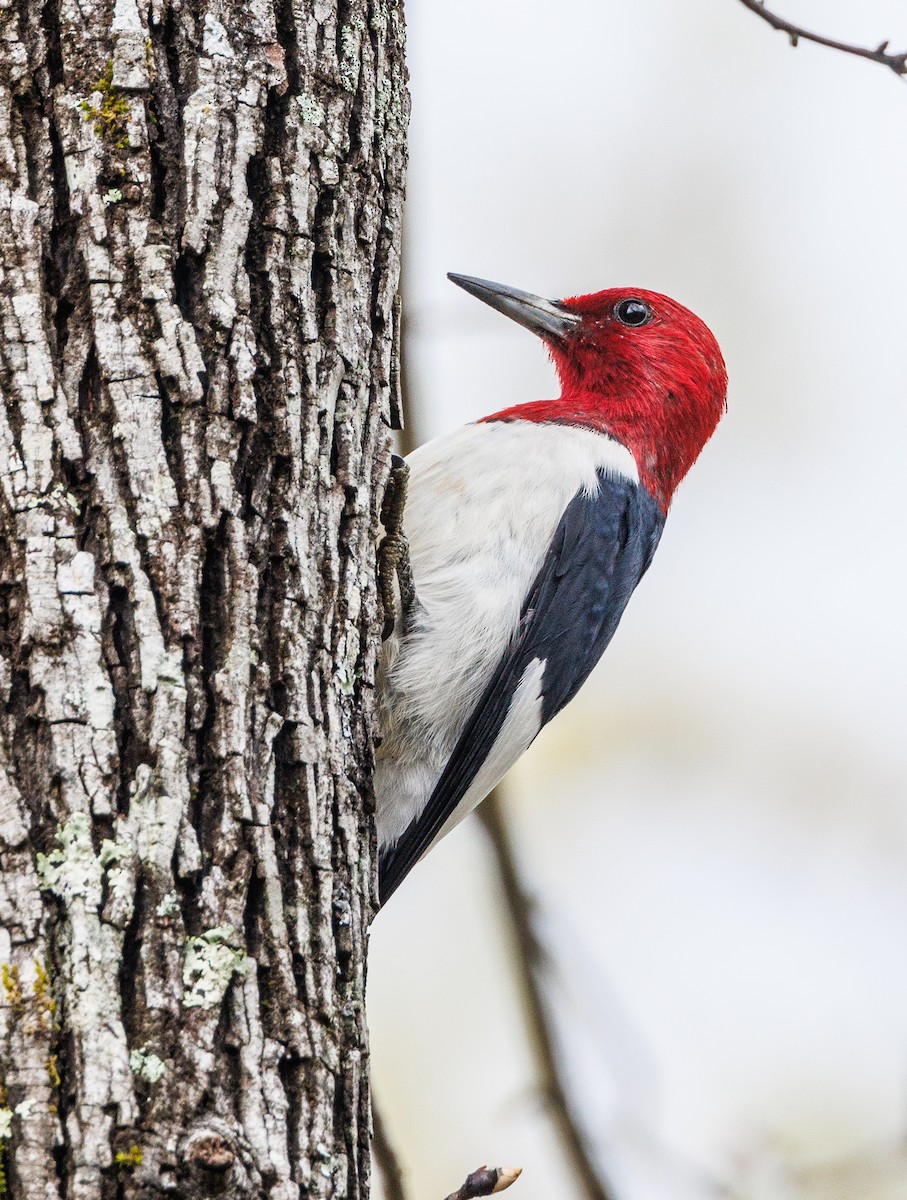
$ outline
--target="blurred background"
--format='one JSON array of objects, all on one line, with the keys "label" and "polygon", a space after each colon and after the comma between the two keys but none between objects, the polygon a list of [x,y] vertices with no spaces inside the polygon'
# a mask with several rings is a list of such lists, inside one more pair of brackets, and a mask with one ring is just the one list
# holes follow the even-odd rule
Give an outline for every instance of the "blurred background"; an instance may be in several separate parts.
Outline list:
[{"label": "blurred background", "polygon": [[[722,346],[731,376],[728,414],[676,498],[659,551],[600,666],[570,708],[548,727],[506,782],[504,807],[546,958],[541,976],[557,1057],[594,1161],[616,1200],[892,1200],[907,1197],[907,635],[907,542],[905,538],[907,86],[884,67],[803,43],[796,50],[736,0],[446,0],[411,0],[407,16],[413,104],[405,276],[408,394],[412,435],[419,442],[508,404],[557,395],[553,372],[538,341],[445,281],[448,269],[497,280],[553,297],[633,284],[671,294],[705,318]],[[369,999],[375,1091],[414,1200],[441,1200],[481,1163],[523,1166],[513,1200],[584,1197],[553,1124],[531,1045],[500,880],[483,824],[471,817],[420,865],[372,928]],[[775,0],[782,15],[835,38],[907,50],[907,7],[895,0]]]}]

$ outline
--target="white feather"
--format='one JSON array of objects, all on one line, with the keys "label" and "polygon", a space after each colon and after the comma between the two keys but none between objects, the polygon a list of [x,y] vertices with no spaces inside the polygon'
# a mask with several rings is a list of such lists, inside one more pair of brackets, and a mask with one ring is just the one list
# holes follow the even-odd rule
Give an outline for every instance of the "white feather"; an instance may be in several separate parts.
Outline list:
[{"label": "white feather", "polygon": [[[394,634],[384,645],[378,680],[382,743],[378,753],[375,778],[379,845],[392,844],[424,808],[465,725],[512,637],[524,602],[566,507],[579,490],[595,491],[597,471],[638,482],[638,472],[631,452],[608,436],[572,426],[514,421],[472,424],[431,442],[409,455],[409,495],[404,520],[419,605],[403,639]],[[535,659],[520,682],[504,725],[485,763],[440,835],[449,830],[489,792],[526,749],[540,729],[544,663]]]},{"label": "white feather", "polygon": [[495,742],[460,803],[442,827],[434,841],[440,840],[475,808],[501,780],[537,736],[542,724],[543,680],[546,661],[536,658],[529,663],[513,696],[507,715]]}]

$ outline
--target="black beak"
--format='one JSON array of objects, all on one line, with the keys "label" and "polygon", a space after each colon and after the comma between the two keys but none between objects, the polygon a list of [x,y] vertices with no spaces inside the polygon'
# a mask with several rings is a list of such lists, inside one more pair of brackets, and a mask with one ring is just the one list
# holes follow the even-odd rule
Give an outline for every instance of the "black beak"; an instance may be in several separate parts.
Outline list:
[{"label": "black beak", "polygon": [[559,303],[504,285],[448,272],[448,278],[458,286],[528,329],[543,338],[561,340],[580,323],[581,317],[568,311]]}]

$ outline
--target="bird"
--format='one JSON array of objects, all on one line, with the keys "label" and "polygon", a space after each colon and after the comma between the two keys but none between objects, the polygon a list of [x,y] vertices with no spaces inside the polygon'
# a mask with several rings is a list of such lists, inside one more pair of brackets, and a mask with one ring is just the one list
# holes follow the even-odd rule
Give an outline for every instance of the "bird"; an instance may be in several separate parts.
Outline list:
[{"label": "bird", "polygon": [[449,274],[451,282],[534,333],[546,344],[559,379],[561,396],[509,406],[420,446],[405,459],[409,478],[401,528],[408,547],[408,585],[382,649],[376,679],[379,735],[374,776],[380,905],[384,905],[417,862],[494,788],[546,724],[575,696],[611,640],[631,595],[652,561],[675,490],[714,431],[726,407],[727,371],[716,339],[700,318],[665,294],[623,287],[556,301],[472,276]]}]

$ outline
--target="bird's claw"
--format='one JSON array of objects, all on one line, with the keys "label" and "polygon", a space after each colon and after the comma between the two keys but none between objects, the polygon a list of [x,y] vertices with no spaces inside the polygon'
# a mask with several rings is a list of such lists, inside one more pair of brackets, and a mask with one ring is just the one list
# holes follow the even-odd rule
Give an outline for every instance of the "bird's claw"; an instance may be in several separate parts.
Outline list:
[{"label": "bird's claw", "polygon": [[397,620],[397,598],[395,594],[395,580],[398,587],[401,613],[404,619],[409,615],[415,602],[415,588],[410,564],[408,543],[403,530],[403,517],[406,501],[409,468],[401,456],[392,454],[391,469],[382,504],[380,519],[386,533],[378,547],[378,587],[384,619],[382,642],[393,633]]}]

